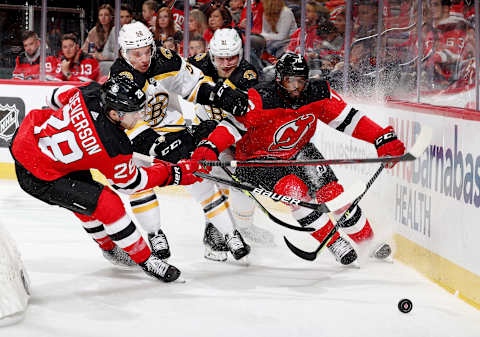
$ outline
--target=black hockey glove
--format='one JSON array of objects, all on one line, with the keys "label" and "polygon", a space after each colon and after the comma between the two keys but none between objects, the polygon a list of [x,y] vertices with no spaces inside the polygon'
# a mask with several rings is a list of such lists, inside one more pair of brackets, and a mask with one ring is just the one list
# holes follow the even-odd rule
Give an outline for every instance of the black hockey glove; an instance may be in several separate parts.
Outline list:
[{"label": "black hockey glove", "polygon": [[158,159],[163,160],[174,163],[178,162],[180,159],[184,159],[190,157],[190,153],[196,148],[196,144],[192,135],[188,131],[184,130],[185,131],[172,132],[167,134],[163,136],[159,136],[154,143],[150,149],[149,154],[156,157]]},{"label": "black hockey glove", "polygon": [[218,121],[214,120],[204,120],[206,121],[202,121],[199,125],[194,125],[192,126],[195,145],[196,146],[204,139],[208,138],[208,137],[213,130],[217,127],[218,123]]},{"label": "black hockey glove", "polygon": [[219,80],[214,87],[210,93],[209,97],[209,101],[212,106],[218,107],[229,112],[235,116],[241,116],[245,115],[248,109],[248,95],[245,93],[239,90],[231,88],[229,85],[220,80]]}]

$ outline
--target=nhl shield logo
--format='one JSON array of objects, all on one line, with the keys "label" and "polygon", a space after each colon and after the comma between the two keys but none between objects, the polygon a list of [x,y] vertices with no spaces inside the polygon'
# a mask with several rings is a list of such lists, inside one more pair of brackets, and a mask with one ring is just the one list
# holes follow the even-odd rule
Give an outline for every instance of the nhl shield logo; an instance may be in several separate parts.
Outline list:
[{"label": "nhl shield logo", "polygon": [[8,146],[9,141],[10,141],[24,116],[25,106],[23,100],[16,98],[4,97],[0,97],[0,146]]},{"label": "nhl shield logo", "polygon": [[19,111],[15,105],[7,105],[9,104],[4,105],[0,104],[0,138],[8,142],[12,136],[19,125],[18,117]]}]

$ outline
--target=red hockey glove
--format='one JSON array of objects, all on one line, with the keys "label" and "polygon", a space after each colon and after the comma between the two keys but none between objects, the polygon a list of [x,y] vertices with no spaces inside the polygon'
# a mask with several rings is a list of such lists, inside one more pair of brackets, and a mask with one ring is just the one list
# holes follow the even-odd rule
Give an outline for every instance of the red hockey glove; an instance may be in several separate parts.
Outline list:
[{"label": "red hockey glove", "polygon": [[[379,157],[388,156],[399,156],[403,155],[405,151],[405,147],[402,141],[398,140],[392,126],[388,126],[388,127],[380,131],[374,143]],[[390,162],[386,163],[385,167],[390,168],[394,167],[397,162]]]},{"label": "red hockey glove", "polygon": [[[208,140],[202,140],[199,144],[197,148],[193,153],[191,157],[192,162],[193,161],[199,161],[203,160],[210,161],[216,161],[218,160],[219,152],[215,144],[212,142]],[[203,167],[203,171],[207,173],[209,173],[211,169],[211,167]]]},{"label": "red hockey glove", "polygon": [[180,161],[176,164],[170,164],[171,170],[171,177],[169,181],[168,185],[190,185],[198,181],[201,181],[201,179],[192,174],[199,170],[200,166],[197,162],[190,160],[184,160],[186,159]]}]

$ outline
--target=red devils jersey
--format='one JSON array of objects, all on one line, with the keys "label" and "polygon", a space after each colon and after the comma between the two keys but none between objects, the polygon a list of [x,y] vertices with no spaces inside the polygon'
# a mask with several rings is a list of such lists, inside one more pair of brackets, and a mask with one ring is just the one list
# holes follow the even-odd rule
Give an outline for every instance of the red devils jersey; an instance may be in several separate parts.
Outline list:
[{"label": "red devils jersey", "polygon": [[283,159],[293,158],[298,151],[309,142],[316,130],[316,123],[320,121],[340,131],[368,142],[373,143],[382,128],[371,120],[362,112],[345,103],[341,97],[331,89],[326,81],[310,80],[300,99],[293,104],[283,96],[277,84],[273,82],[260,84],[249,90],[250,110],[244,117],[237,117],[235,121],[227,119],[221,122],[217,128],[209,137],[220,151],[236,141],[236,159],[243,160],[260,157],[271,157]]},{"label": "red devils jersey", "polygon": [[[12,79],[29,80],[38,80],[40,75],[40,55],[32,62],[29,61],[25,55],[25,53],[20,54],[22,55],[16,57],[16,66],[12,74]],[[57,63],[57,59],[53,56],[47,56],[45,62],[46,80],[53,80],[55,76],[55,70]]]},{"label": "red devils jersey", "polygon": [[174,19],[174,22],[182,28],[183,31],[184,25],[184,11],[180,9],[178,9],[174,7],[174,8],[171,9],[172,15]]},{"label": "red devils jersey", "polygon": [[[99,64],[97,60],[91,56],[85,53],[80,51],[80,56],[78,62],[72,63],[70,67],[71,76],[68,81],[76,81],[89,82],[96,81],[100,75],[100,69]],[[67,79],[61,70],[61,66],[62,58],[58,58],[57,62],[56,75],[57,79],[66,81]]]},{"label": "red devils jersey", "polygon": [[50,181],[57,179],[72,172],[82,170],[97,169],[105,175],[114,188],[119,189],[126,193],[131,193],[146,187],[148,180],[147,169],[137,168],[134,164],[132,158],[133,151],[130,141],[123,130],[114,124],[101,112],[103,108],[100,104],[99,93],[100,85],[94,83],[84,87],[71,89],[65,92],[62,98],[64,106],[56,111],[51,109],[32,110],[25,118],[18,130],[11,147],[12,155],[18,162],[39,179]]}]

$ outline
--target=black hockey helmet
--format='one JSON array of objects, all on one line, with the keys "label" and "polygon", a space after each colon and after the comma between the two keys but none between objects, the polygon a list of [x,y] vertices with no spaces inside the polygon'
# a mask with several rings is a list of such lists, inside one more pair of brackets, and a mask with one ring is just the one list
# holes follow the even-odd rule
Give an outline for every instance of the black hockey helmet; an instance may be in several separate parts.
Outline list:
[{"label": "black hockey helmet", "polygon": [[145,94],[132,79],[122,75],[123,76],[117,76],[111,77],[102,85],[101,92],[101,96],[106,107],[105,112],[107,112],[112,109],[116,111],[120,114],[132,113],[144,109],[146,102],[146,98]]},{"label": "black hockey helmet", "polygon": [[276,78],[279,82],[286,76],[296,76],[303,77],[308,80],[309,68],[306,60],[302,55],[289,52],[287,52],[280,57],[275,66],[276,74]]}]

